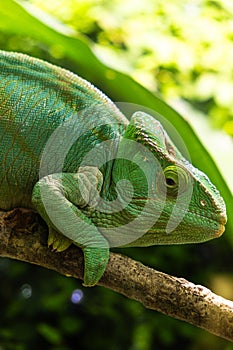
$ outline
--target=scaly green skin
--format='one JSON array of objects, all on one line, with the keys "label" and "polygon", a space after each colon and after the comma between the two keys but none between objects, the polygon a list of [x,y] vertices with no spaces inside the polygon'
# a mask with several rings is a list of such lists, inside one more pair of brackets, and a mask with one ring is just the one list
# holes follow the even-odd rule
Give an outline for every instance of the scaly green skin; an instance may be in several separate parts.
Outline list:
[{"label": "scaly green skin", "polygon": [[6,210],[21,206],[36,209],[48,224],[49,230],[48,244],[58,251],[62,251],[72,243],[81,247],[84,253],[85,263],[84,284],[90,286],[96,284],[106,269],[110,246],[147,246],[157,244],[195,243],[205,241],[219,236],[223,233],[226,220],[225,205],[219,193],[206,176],[183,158],[162,127],[154,118],[141,112],[135,113],[129,122],[108,98],[89,83],[70,72],[37,59],[20,54],[0,51],[0,150],[1,154],[0,173],[0,208]]}]

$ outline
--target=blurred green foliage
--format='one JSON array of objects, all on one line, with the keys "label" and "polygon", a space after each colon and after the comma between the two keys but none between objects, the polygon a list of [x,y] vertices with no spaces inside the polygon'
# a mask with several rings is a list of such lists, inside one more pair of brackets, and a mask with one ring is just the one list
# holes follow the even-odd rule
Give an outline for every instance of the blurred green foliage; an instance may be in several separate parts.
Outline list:
[{"label": "blurred green foliage", "polygon": [[230,0],[175,0],[167,2],[162,0],[152,1],[129,0],[125,2],[121,0],[55,0],[47,2],[43,0],[29,0],[45,11],[54,15],[76,30],[89,36],[98,46],[98,52],[107,63],[127,72],[138,81],[154,91],[160,92],[164,98],[171,99],[183,98],[202,111],[207,112],[213,126],[222,128],[233,137],[233,81],[232,77],[233,67],[233,6]]},{"label": "blurred green foliage", "polygon": [[[53,0],[48,2],[36,0],[22,2],[26,5],[33,2],[87,36],[93,41],[89,44],[108,64],[127,72],[152,90],[160,92],[168,99],[184,98],[202,111],[208,110],[214,124],[226,128],[226,123],[231,121],[231,106],[220,103],[223,90],[217,94],[217,89],[225,76],[232,85],[231,56],[232,47],[228,49],[224,46],[231,42],[230,27],[232,27],[230,19],[233,9],[229,1],[178,1],[169,2],[159,1],[127,1],[113,0],[109,2],[101,0],[76,1],[72,0]],[[1,313],[0,320],[0,350],[21,350],[34,349],[57,350],[82,349],[110,349],[149,350],[154,349],[233,350],[232,344],[189,325],[146,309],[140,304],[104,288],[83,288],[80,281],[58,275],[51,271],[23,263],[0,259],[0,275],[1,279],[0,300]],[[0,49],[20,51],[36,56],[78,72],[97,85],[110,96],[116,100],[133,102],[134,93],[138,102],[166,113],[177,125],[186,136],[194,153],[194,160],[203,164],[212,176],[218,179],[220,189],[224,191],[224,182],[211,159],[185,121],[154,96],[140,87],[127,77],[107,68],[93,56],[85,40],[81,37],[77,39],[62,35],[43,25],[10,0],[5,0],[0,9]],[[221,239],[198,245],[121,249],[122,253],[162,271],[186,278],[195,283],[202,284],[227,298],[233,298],[232,248],[229,243],[232,230],[228,230],[228,236],[224,235]],[[45,21],[52,21],[35,9],[34,14]],[[214,121],[217,114],[221,115],[225,111],[225,119],[221,117],[218,122]],[[232,201],[225,185],[230,209]]]}]

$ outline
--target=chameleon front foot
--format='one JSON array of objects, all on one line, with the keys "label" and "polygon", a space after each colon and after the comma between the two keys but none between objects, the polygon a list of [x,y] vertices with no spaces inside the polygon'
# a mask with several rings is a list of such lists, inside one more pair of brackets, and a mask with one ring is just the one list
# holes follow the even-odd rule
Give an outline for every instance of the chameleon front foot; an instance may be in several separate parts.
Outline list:
[{"label": "chameleon front foot", "polygon": [[[90,199],[89,197],[92,193],[92,197],[97,194],[102,181],[102,176],[98,169],[91,167],[83,167],[76,173],[51,174],[40,179],[34,186],[32,197],[32,201],[34,206],[45,221],[49,228],[49,234],[48,243],[55,251],[60,252],[68,248],[72,243],[82,248],[84,255],[84,263],[85,267],[84,278],[84,286],[92,286],[96,284],[102,276],[107,266],[109,255],[109,245],[106,239],[92,222],[82,209]],[[82,193],[86,194],[86,201],[84,202]]]},{"label": "chameleon front foot", "polygon": [[[109,258],[109,248],[89,247],[83,247],[84,259],[84,265],[85,269],[84,272],[84,281],[83,285],[88,287],[96,285],[99,280],[102,276],[107,266]],[[67,249],[73,242],[69,239],[52,228],[50,227],[49,229],[48,246],[52,248],[52,250],[57,252],[61,252]]]}]

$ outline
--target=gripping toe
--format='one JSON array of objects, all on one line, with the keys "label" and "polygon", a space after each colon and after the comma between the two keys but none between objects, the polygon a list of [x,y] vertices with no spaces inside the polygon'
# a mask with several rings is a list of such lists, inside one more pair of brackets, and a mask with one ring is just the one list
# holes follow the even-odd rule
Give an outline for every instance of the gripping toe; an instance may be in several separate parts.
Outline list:
[{"label": "gripping toe", "polygon": [[48,242],[48,246],[52,248],[52,250],[57,252],[61,252],[67,249],[71,244],[72,243],[71,240],[61,234],[55,230],[53,228],[49,227],[49,233]]},{"label": "gripping toe", "polygon": [[84,257],[85,268],[84,275],[84,281],[83,285],[86,286],[92,286],[96,285],[102,276],[107,266],[109,258],[109,249],[107,248],[83,247]]}]

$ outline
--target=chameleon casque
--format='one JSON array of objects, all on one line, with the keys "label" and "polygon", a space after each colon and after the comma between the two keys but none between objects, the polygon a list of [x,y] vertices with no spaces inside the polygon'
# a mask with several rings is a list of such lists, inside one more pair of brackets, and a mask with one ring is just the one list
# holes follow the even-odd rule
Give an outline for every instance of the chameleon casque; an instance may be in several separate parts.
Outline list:
[{"label": "chameleon casque", "polygon": [[48,244],[58,251],[66,250],[72,242],[82,248],[85,257],[84,285],[91,286],[97,283],[105,271],[109,256],[109,248],[113,246],[148,246],[160,244],[198,243],[220,236],[224,231],[226,220],[226,211],[224,202],[218,191],[205,174],[194,167],[183,157],[168,136],[159,122],[149,115],[142,112],[135,112],[129,121],[105,95],[85,80],[66,70],[43,61],[23,54],[0,51],[0,152],[1,156],[0,171],[0,209],[5,210],[20,207],[36,209],[49,226]]}]

